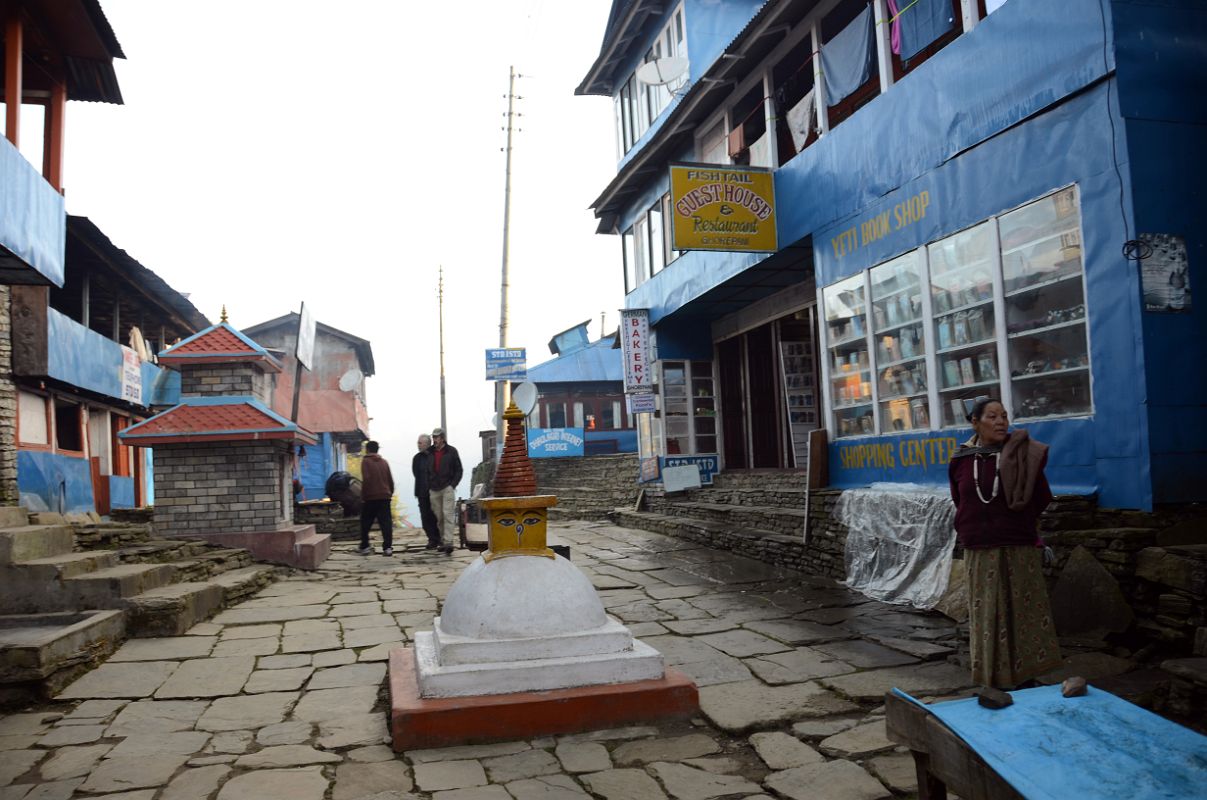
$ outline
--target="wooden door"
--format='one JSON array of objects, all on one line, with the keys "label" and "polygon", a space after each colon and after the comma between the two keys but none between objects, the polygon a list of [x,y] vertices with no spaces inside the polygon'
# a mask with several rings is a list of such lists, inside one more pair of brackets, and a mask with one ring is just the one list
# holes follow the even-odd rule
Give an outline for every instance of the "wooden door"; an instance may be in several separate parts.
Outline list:
[{"label": "wooden door", "polygon": [[721,342],[717,345],[721,406],[720,413],[723,439],[724,469],[748,469],[747,450],[747,437],[745,429],[745,404],[744,400],[741,337],[735,337]]}]

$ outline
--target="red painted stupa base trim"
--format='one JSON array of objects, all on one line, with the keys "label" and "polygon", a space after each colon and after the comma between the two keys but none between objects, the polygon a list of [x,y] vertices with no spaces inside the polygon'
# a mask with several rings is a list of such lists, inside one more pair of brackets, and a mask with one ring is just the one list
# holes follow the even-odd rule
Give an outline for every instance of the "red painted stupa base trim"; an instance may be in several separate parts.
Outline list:
[{"label": "red painted stupa base trim", "polygon": [[667,666],[663,679],[535,692],[432,699],[419,697],[418,677],[412,648],[393,649],[389,658],[389,685],[391,701],[390,729],[395,752],[491,741],[529,738],[542,735],[570,733],[694,716],[699,709],[697,688],[688,676]]}]

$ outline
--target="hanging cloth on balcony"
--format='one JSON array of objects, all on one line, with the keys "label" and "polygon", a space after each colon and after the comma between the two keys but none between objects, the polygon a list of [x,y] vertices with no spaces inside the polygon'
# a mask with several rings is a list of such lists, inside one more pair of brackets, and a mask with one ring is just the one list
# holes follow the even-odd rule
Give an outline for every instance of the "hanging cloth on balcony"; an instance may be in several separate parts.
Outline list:
[{"label": "hanging cloth on balcony", "polygon": [[825,81],[827,104],[836,105],[866,83],[871,74],[876,50],[873,35],[873,12],[869,5],[851,23],[822,47],[821,55],[822,69]]},{"label": "hanging cloth on balcony", "polygon": [[811,132],[815,115],[815,89],[810,89],[800,101],[787,112],[786,119],[792,137],[794,148],[798,152],[803,148]]},{"label": "hanging cloth on balcony", "polygon": [[744,123],[734,128],[728,135],[728,155],[732,158],[736,158],[746,147],[744,131]]},{"label": "hanging cloth on balcony", "polygon": [[749,166],[767,167],[771,167],[770,148],[770,138],[766,132],[749,146]]},{"label": "hanging cloth on balcony", "polygon": [[900,33],[900,42],[899,55],[903,61],[908,61],[933,42],[952,29],[954,24],[953,7],[950,0],[898,0],[897,4],[901,9],[896,20]]}]

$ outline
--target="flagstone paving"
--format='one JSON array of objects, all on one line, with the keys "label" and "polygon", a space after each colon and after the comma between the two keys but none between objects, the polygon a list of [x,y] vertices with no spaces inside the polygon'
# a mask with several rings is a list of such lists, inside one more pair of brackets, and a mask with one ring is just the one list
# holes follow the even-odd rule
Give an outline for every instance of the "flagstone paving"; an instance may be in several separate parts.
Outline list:
[{"label": "flagstone paving", "polygon": [[655,726],[639,725],[578,734],[395,753],[388,747],[386,665],[389,652],[429,627],[454,579],[478,555],[460,550],[451,558],[421,550],[422,537],[396,538],[396,557],[360,557],[341,544],[318,572],[289,572],[257,595],[178,636],[131,640],[44,706],[0,717],[0,800],[193,800],[586,800],[707,800],[729,797],[751,800],[828,800],[906,796],[916,793],[912,759],[885,737],[881,697],[889,685],[934,696],[967,689],[967,671],[944,660],[957,646],[955,625],[945,618],[870,602],[834,583],[667,537],[601,523],[567,522],[552,527],[599,593],[606,608],[699,684],[702,708],[697,719]]}]

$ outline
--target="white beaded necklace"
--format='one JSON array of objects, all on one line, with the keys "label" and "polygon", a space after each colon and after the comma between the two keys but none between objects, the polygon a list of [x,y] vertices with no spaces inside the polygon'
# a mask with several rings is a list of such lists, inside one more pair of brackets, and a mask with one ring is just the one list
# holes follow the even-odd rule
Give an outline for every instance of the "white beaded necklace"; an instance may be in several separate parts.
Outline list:
[{"label": "white beaded necklace", "polygon": [[979,467],[980,455],[974,456],[973,467],[974,486],[978,497],[983,504],[988,504],[996,498],[999,492],[1000,486],[1000,453],[994,452],[993,456],[995,460],[995,473],[990,497],[987,500],[983,495],[979,481]]}]

